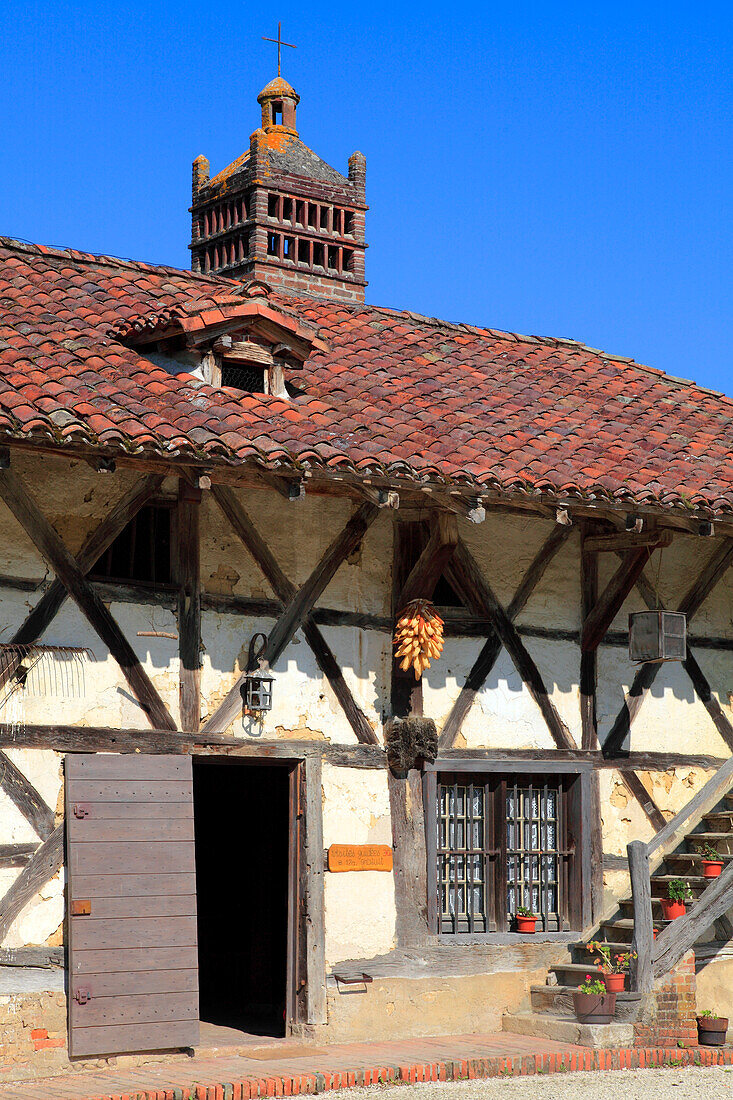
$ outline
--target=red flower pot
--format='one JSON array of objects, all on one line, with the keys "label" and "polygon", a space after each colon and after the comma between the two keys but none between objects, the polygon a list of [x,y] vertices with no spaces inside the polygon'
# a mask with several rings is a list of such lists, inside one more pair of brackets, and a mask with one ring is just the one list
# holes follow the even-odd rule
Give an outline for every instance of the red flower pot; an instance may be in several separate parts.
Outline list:
[{"label": "red flower pot", "polygon": [[616,993],[623,992],[625,987],[625,972],[612,973],[612,972],[602,971],[602,979],[606,987],[607,993]]},{"label": "red flower pot", "polygon": [[703,878],[713,878],[718,877],[721,875],[723,867],[723,861],[708,860],[702,859]]},{"label": "red flower pot", "polygon": [[516,915],[515,920],[516,920],[517,932],[521,933],[534,934],[535,932],[537,918],[533,916],[531,917],[519,915]]},{"label": "red flower pot", "polygon": [[616,1001],[616,994],[608,992],[604,995],[590,994],[579,992],[573,992],[573,999],[576,1018],[582,1023],[608,1023],[612,1020],[615,1013]]},{"label": "red flower pot", "polygon": [[728,1023],[728,1018],[702,1017],[697,1016],[698,1039],[699,1045],[724,1046]]},{"label": "red flower pot", "polygon": [[666,898],[661,898],[661,903],[664,919],[669,920],[674,920],[686,913],[686,907],[685,902]]}]

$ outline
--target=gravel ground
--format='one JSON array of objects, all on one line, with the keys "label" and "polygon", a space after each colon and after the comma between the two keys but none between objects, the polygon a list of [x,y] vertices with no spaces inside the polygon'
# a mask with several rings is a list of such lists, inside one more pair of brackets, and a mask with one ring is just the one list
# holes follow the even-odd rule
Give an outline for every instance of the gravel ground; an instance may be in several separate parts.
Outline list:
[{"label": "gravel ground", "polygon": [[597,1072],[578,1072],[517,1078],[497,1078],[449,1083],[437,1083],[376,1087],[338,1092],[339,1100],[364,1100],[372,1096],[377,1100],[472,1100],[587,1100],[703,1100],[733,1097],[733,1067],[698,1068],[691,1066],[683,1069],[672,1068]]}]

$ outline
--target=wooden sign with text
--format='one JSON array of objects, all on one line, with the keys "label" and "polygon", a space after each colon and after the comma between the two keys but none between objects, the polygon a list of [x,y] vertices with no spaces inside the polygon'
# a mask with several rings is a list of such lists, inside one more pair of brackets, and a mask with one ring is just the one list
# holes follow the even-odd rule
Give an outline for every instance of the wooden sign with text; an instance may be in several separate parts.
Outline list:
[{"label": "wooden sign with text", "polygon": [[332,872],[363,871],[391,871],[393,866],[393,856],[392,849],[387,845],[370,845],[366,844],[342,845],[329,846],[328,853],[328,870]]}]

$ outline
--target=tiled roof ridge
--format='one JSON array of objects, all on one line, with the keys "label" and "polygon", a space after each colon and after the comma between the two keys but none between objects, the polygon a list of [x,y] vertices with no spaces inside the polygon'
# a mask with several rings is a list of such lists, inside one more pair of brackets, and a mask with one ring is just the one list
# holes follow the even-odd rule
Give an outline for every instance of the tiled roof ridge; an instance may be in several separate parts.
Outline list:
[{"label": "tiled roof ridge", "polygon": [[[355,314],[376,313],[399,318],[407,318],[438,330],[463,332],[521,343],[532,343],[552,347],[567,347],[596,356],[607,361],[625,364],[675,386],[690,387],[721,400],[727,404],[733,404],[733,397],[714,389],[700,385],[693,380],[671,375],[658,368],[639,363],[632,358],[608,352],[569,338],[529,335],[428,316],[412,311],[370,304],[334,303],[329,299],[300,292],[295,296],[278,289],[277,297],[299,299],[306,297],[318,302],[334,304]],[[84,252],[69,248],[62,249],[0,235],[0,246],[16,251],[109,267],[125,267],[129,269],[175,275],[188,278],[193,282],[231,288],[235,281],[221,276],[205,274],[175,267],[107,255]]]},{"label": "tiled roof ridge", "polygon": [[73,249],[42,245],[10,237],[0,236],[0,247],[21,252],[84,263],[92,263],[107,267],[123,267],[136,270],[183,276],[197,282],[210,283],[219,286],[232,286],[233,280],[220,276],[201,273],[168,265],[157,264],[104,254],[96,254]]}]

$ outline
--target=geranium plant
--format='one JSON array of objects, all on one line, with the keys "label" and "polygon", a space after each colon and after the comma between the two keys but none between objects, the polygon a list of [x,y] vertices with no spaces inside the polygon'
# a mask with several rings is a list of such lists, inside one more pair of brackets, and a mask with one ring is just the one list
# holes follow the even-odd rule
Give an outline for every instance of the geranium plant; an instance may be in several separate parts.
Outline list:
[{"label": "geranium plant", "polygon": [[696,850],[703,860],[718,861],[721,859],[720,853],[718,851],[714,846],[707,842],[696,846]]},{"label": "geranium plant", "polygon": [[524,906],[520,905],[516,907],[516,915],[527,918],[531,918],[536,919],[536,915],[529,909]]},{"label": "geranium plant", "polygon": [[667,885],[667,896],[670,900],[685,903],[693,897],[692,890],[688,882],[678,878],[676,878],[669,881]]},{"label": "geranium plant", "polygon": [[594,960],[596,964],[602,966],[603,970],[609,973],[623,973],[628,967],[631,959],[635,959],[638,955],[634,952],[628,952],[611,954],[611,949],[609,945],[595,941],[591,941],[588,945],[588,950],[597,952],[599,956]]},{"label": "geranium plant", "polygon": [[606,987],[603,981],[586,974],[585,981],[578,986],[578,991],[587,995],[604,996],[607,992]]}]

